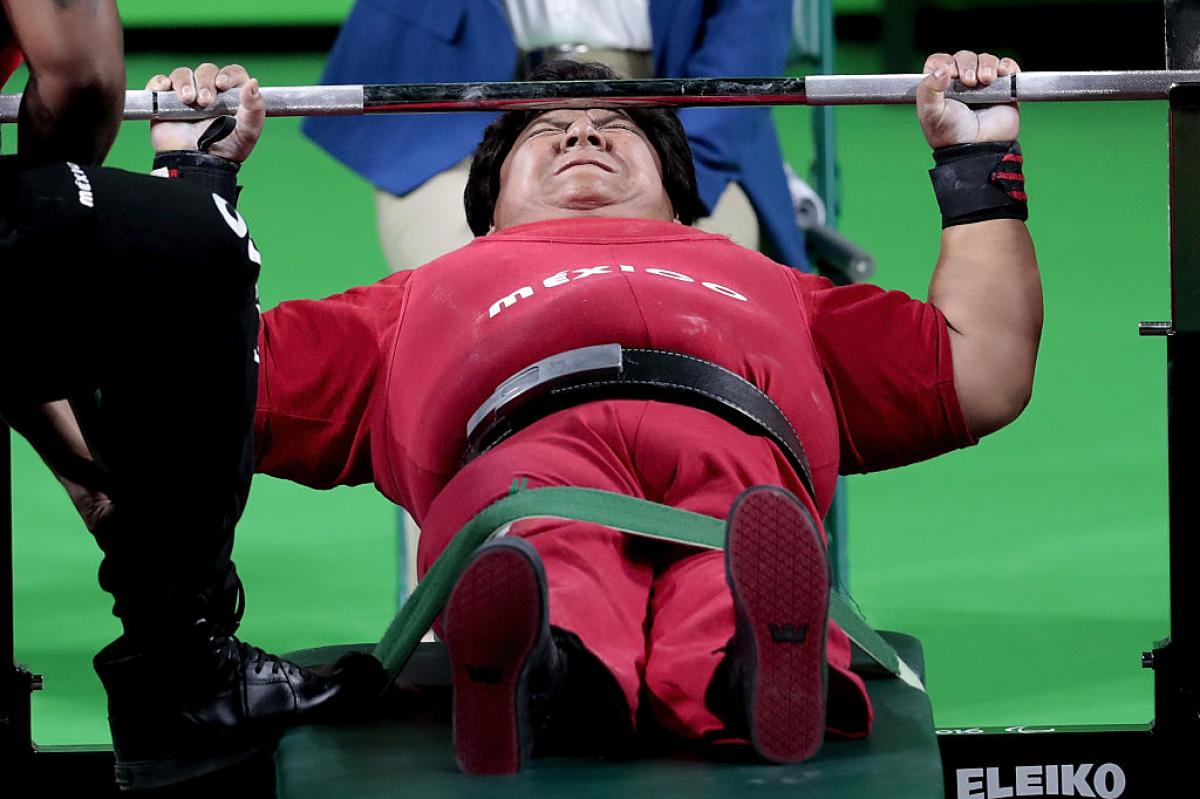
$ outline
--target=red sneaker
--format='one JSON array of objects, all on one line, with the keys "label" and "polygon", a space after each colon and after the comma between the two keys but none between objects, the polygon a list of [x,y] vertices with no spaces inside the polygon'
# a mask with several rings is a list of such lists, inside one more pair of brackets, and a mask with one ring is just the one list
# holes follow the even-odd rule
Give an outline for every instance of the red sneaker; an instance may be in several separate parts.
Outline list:
[{"label": "red sneaker", "polygon": [[534,548],[524,540],[504,537],[486,543],[469,559],[452,591],[443,615],[444,639],[450,656],[453,689],[453,735],[456,759],[462,771],[472,774],[509,774],[517,772],[532,752],[537,724],[535,705],[541,703],[540,690],[552,683],[558,654],[548,621],[546,579],[541,560]]},{"label": "red sneaker", "polygon": [[734,501],[727,521],[726,568],[735,608],[736,628],[730,648],[730,683],[734,696],[742,700],[751,743],[762,758],[779,763],[799,763],[816,754],[824,738],[826,706],[826,668],[825,649],[830,582],[824,542],[815,521],[794,495],[779,487],[758,486],[747,489]]}]

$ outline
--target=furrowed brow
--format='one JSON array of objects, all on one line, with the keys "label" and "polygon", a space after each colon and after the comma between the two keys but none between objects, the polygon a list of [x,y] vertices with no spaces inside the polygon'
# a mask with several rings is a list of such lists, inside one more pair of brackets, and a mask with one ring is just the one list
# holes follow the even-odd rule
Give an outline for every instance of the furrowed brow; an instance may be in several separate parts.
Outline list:
[{"label": "furrowed brow", "polygon": [[633,121],[627,112],[617,109],[597,109],[597,116],[593,118],[593,124],[604,124],[612,121],[615,119],[622,119],[628,121]]},{"label": "furrowed brow", "polygon": [[570,125],[573,120],[565,115],[565,110],[552,110],[543,113],[533,119],[528,123],[527,127],[531,127],[538,124],[547,124],[559,127],[566,127]]}]

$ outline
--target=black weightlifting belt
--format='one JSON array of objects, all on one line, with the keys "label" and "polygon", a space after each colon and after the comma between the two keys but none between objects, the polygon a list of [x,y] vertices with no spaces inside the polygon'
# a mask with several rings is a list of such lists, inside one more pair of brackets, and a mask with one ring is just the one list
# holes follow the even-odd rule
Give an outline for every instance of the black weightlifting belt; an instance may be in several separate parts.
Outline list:
[{"label": "black weightlifting belt", "polygon": [[780,447],[809,493],[815,500],[810,467],[803,447],[789,421],[770,398],[747,380],[720,366],[695,357],[662,350],[622,347],[613,343],[566,351],[538,361],[505,380],[468,420],[467,445],[463,465],[522,428],[557,411],[594,400],[641,399],[679,403],[703,409],[724,418],[746,432],[767,437]]}]

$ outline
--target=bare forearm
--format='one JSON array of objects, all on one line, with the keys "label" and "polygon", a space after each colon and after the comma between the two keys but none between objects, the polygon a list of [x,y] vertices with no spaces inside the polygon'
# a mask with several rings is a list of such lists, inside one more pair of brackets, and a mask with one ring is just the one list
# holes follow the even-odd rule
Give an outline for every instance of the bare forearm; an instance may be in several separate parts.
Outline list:
[{"label": "bare forearm", "polygon": [[25,89],[18,120],[18,151],[22,160],[35,163],[57,160],[68,160],[88,164],[97,164],[103,161],[115,139],[119,112],[114,113],[105,87],[56,84],[31,77]]},{"label": "bare forearm", "polygon": [[1029,401],[1043,317],[1041,284],[1033,245],[1024,223],[1006,218],[950,227],[943,231],[940,256],[931,281],[928,298],[945,316],[949,326],[956,390],[968,426],[976,437],[990,433],[1014,420]]},{"label": "bare forearm", "polygon": [[113,506],[106,492],[106,475],[102,467],[93,460],[74,413],[66,400],[37,405],[33,404],[4,410],[5,419],[28,439],[50,468],[64,488],[88,529],[94,533],[111,513]]},{"label": "bare forearm", "polygon": [[97,490],[102,479],[102,470],[94,461],[70,406],[66,400],[5,409],[6,420],[28,440],[69,492],[85,487]]},{"label": "bare forearm", "polygon": [[25,89],[18,122],[19,152],[22,159],[32,161],[68,159],[84,163],[100,163],[111,147],[120,122],[125,83],[120,23],[113,0],[44,0],[36,3],[0,0],[29,66],[30,78]]}]

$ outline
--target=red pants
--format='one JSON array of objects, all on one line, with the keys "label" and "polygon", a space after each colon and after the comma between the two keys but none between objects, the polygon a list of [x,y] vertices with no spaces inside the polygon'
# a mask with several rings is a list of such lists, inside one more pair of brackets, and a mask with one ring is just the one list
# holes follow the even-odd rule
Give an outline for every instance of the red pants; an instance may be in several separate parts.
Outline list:
[{"label": "red pants", "polygon": [[[515,523],[510,533],[527,538],[543,559],[548,580],[550,622],[573,633],[613,673],[636,717],[639,696],[648,696],[655,719],[670,731],[694,739],[725,726],[705,705],[705,692],[735,628],[732,598],[726,582],[723,553],[649,541],[593,524],[547,520]],[[441,492],[422,521],[418,566],[422,576],[455,533],[482,508],[507,494],[515,478],[527,479],[528,487],[569,486],[608,490],[723,519],[737,494],[751,485],[778,484],[798,495],[817,519],[819,515],[781,452],[764,438],[747,434],[713,414],[681,405],[631,400],[589,403],[542,419],[469,464]],[[873,716],[861,680],[849,671],[850,645],[842,630],[829,624],[829,730],[846,736],[867,733]]]}]

